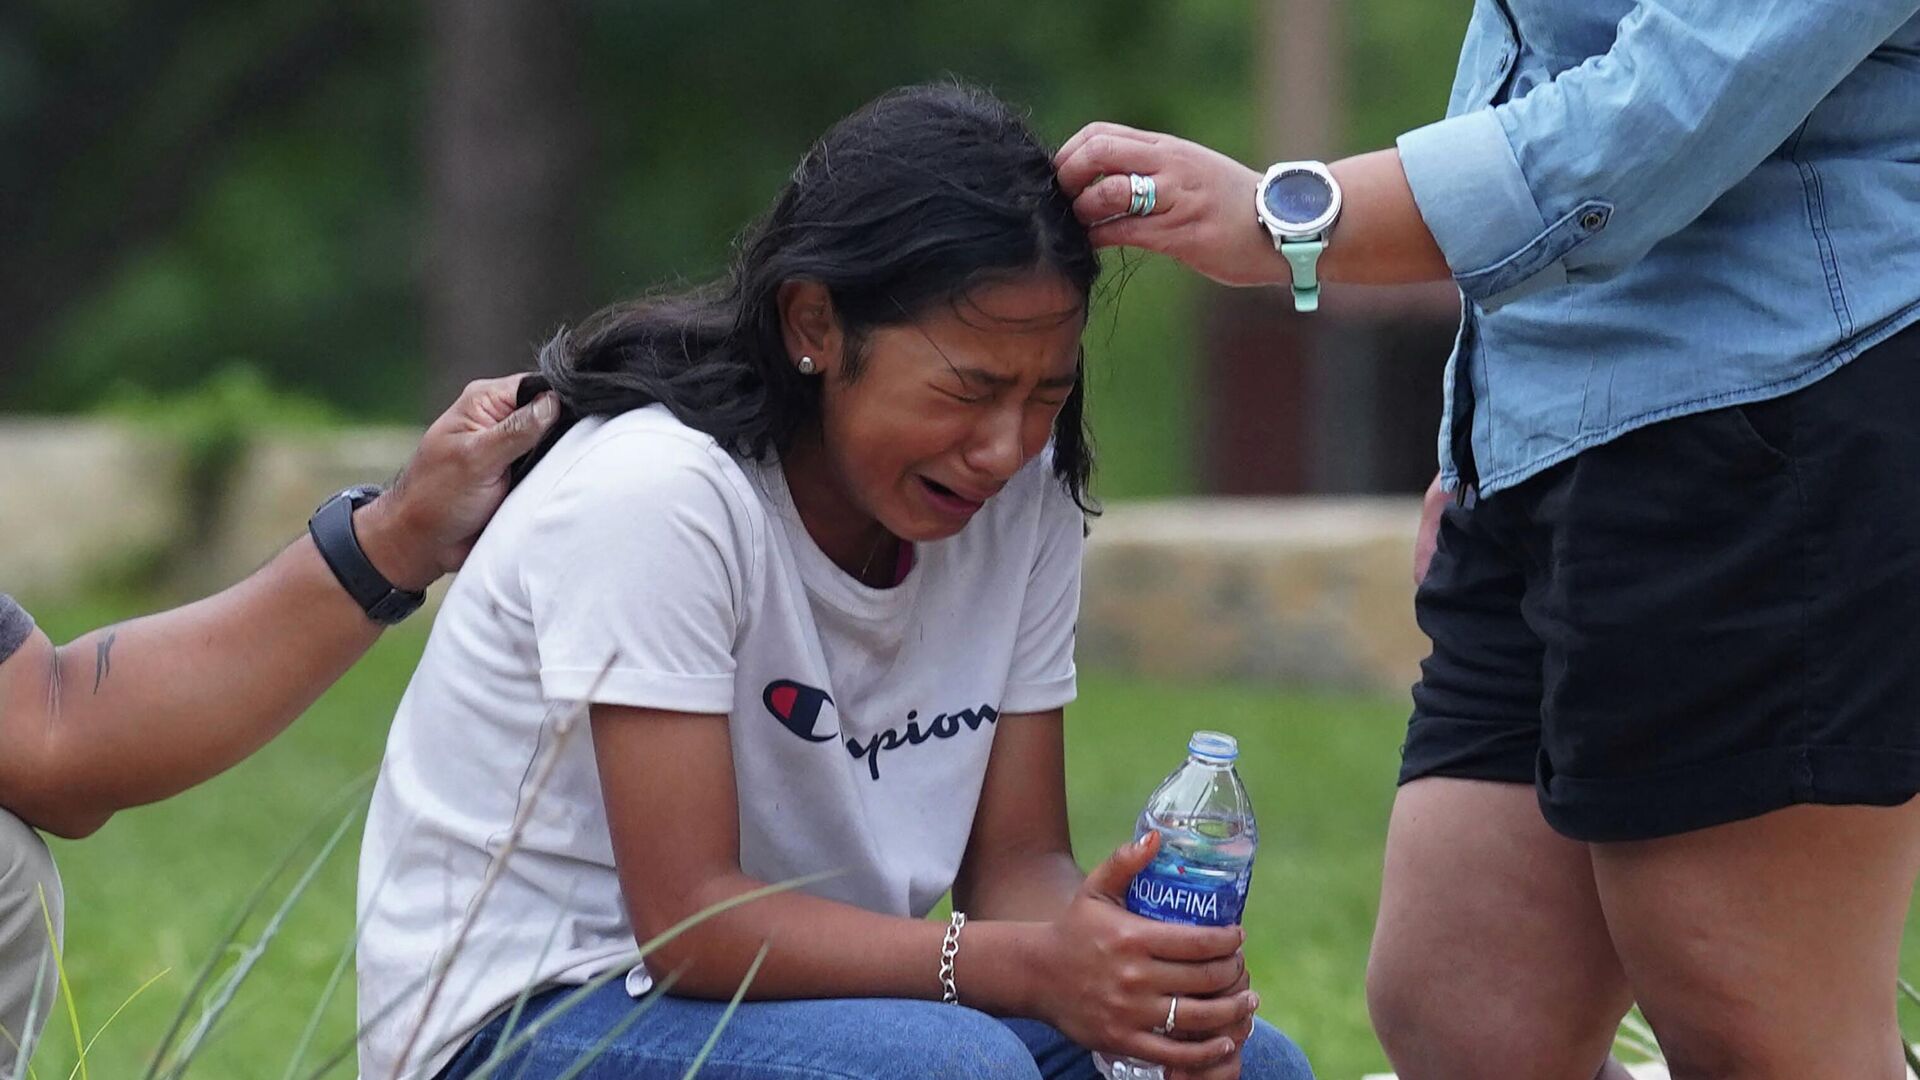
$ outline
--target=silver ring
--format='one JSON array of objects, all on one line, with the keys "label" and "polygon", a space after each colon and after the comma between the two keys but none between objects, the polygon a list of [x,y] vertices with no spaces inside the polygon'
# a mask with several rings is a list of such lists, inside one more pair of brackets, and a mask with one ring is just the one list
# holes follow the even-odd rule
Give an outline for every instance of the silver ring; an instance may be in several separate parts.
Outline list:
[{"label": "silver ring", "polygon": [[1129,215],[1145,217],[1152,213],[1157,200],[1157,185],[1152,177],[1134,173],[1128,173],[1131,196],[1127,211]]},{"label": "silver ring", "polygon": [[1153,1033],[1164,1036],[1170,1035],[1174,1032],[1176,1025],[1176,1016],[1179,996],[1175,995],[1171,998],[1166,1019],[1163,1024],[1153,1029]]}]

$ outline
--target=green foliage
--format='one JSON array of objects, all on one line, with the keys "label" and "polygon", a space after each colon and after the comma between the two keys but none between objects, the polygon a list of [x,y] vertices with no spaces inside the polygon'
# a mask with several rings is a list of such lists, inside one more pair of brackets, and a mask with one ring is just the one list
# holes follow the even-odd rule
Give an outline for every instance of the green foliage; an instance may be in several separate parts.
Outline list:
[{"label": "green foliage", "polygon": [[[1264,1016],[1301,1042],[1322,1078],[1353,1078],[1386,1068],[1367,1021],[1363,983],[1405,705],[1399,700],[1304,694],[1238,686],[1178,684],[1086,673],[1080,700],[1068,710],[1069,797],[1076,851],[1089,866],[1128,839],[1145,796],[1179,761],[1187,734],[1199,726],[1227,730],[1241,739],[1241,770],[1259,812],[1263,843],[1249,900],[1247,957]],[[119,815],[97,836],[81,842],[52,841],[67,895],[67,946],[63,958],[84,1028],[126,1004],[113,1029],[87,1055],[95,1076],[137,1077],[154,1052],[202,960],[229,943],[251,886],[290,850],[298,830],[330,816],[329,802],[361,781],[382,750],[388,720],[425,642],[425,624],[394,630],[286,735],[238,768],[181,797]],[[327,991],[354,931],[355,835],[318,867],[302,903],[290,910],[217,1033],[199,1051],[199,1076],[266,1076],[278,1073],[318,1010],[316,1048],[335,1052],[355,1030],[352,996]],[[132,596],[36,611],[54,639],[62,641],[139,607]],[[77,1055],[53,1027],[35,1064],[40,1077],[58,1078],[75,1066]],[[1907,934],[1902,969],[1920,971],[1920,934]],[[1907,1021],[1920,1016],[1910,992],[1901,1006]],[[172,970],[142,995],[140,984],[167,968]]]},{"label": "green foliage", "polygon": [[[1178,760],[1190,729],[1218,726],[1242,736],[1246,777],[1261,814],[1263,849],[1251,900],[1249,958],[1265,1015],[1301,1040],[1327,1077],[1357,1076],[1382,1064],[1367,1025],[1361,985],[1403,709],[1395,702],[1287,694],[1249,688],[1184,686],[1089,675],[1069,716],[1070,795],[1077,851],[1091,865],[1128,836],[1145,795]],[[154,972],[174,970],[126,1010],[89,1056],[94,1076],[140,1076],[201,961],[224,940],[251,888],[338,793],[355,783],[380,756],[389,719],[426,638],[424,623],[397,629],[284,736],[247,763],[184,796],[121,814],[88,841],[53,843],[68,895],[67,964],[83,1023],[106,1015]],[[355,835],[317,873],[200,1057],[196,1075],[278,1076],[354,932]],[[352,994],[340,992],[325,1005],[308,1070],[354,1030]],[[116,600],[113,612],[96,605],[37,610],[43,624],[61,641],[127,610]],[[71,1048],[49,1036],[38,1065],[42,1077],[61,1077],[73,1064]]]},{"label": "green foliage", "polygon": [[[193,388],[218,358],[246,357],[268,384],[328,402],[355,419],[418,419],[445,404],[427,401],[419,312],[425,221],[419,159],[431,27],[407,4],[209,1],[179,9],[26,0],[19,19],[0,18],[0,194],[27,196],[38,249],[0,236],[0,276],[97,258],[101,269],[46,305],[56,315],[46,332],[12,347],[27,370],[7,387],[6,409],[86,409],[124,381],[160,394]],[[554,325],[663,281],[705,279],[722,267],[730,238],[765,206],[807,143],[835,119],[890,85],[959,74],[1032,106],[1037,127],[1055,141],[1099,117],[1180,133],[1251,161],[1259,158],[1256,58],[1263,6],[1247,0],[938,3],[933,0],[833,3],[575,0],[582,16],[575,69],[594,145],[580,258],[586,290]],[[1127,294],[1119,333],[1094,342],[1097,390],[1093,415],[1110,457],[1099,491],[1112,498],[1189,488],[1196,308],[1204,293],[1181,273],[1150,268]],[[1393,0],[1343,2],[1350,44],[1350,145],[1368,148],[1440,113],[1467,5]],[[38,176],[40,140],[88,139],[59,176]]]},{"label": "green foliage", "polygon": [[1390,146],[1399,134],[1442,118],[1447,104],[1457,51],[1464,36],[1471,3],[1435,3],[1430,0],[1367,0],[1342,6],[1348,15],[1344,25],[1349,50],[1345,82],[1348,105],[1345,145],[1352,153]]},{"label": "green foliage", "polygon": [[186,456],[187,497],[193,510],[189,520],[213,521],[218,501],[255,435],[263,432],[321,428],[338,425],[339,414],[326,403],[272,387],[254,366],[234,363],[217,370],[192,389],[161,394],[128,382],[119,382],[101,410],[162,434],[181,446]]},{"label": "green foliage", "polygon": [[216,459],[244,446],[249,436],[262,431],[333,428],[342,422],[339,412],[324,401],[274,387],[253,364],[232,363],[218,369],[190,389],[160,393],[129,382],[118,383],[100,409],[183,442],[196,461]]}]

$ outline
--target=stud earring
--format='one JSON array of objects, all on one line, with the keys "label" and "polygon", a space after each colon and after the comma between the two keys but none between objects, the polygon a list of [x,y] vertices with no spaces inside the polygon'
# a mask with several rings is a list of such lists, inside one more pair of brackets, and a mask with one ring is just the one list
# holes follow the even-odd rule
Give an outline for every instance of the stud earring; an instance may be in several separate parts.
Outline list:
[{"label": "stud earring", "polygon": [[819,370],[816,362],[809,356],[802,356],[799,360],[797,366],[799,372],[804,375],[813,375]]}]

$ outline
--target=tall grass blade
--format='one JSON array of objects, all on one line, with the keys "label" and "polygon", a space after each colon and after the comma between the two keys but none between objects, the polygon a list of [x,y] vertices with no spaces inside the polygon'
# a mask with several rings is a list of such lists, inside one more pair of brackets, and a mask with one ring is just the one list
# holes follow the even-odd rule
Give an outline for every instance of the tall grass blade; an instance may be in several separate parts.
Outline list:
[{"label": "tall grass blade", "polygon": [[69,979],[64,968],[63,951],[60,947],[43,885],[35,885],[42,911],[44,924],[49,940],[58,982],[60,997],[64,1002],[71,1027],[76,1051],[79,1055],[77,1067],[83,1080],[88,1076],[85,1059],[84,1045]]},{"label": "tall grass blade", "polygon": [[[530,1041],[551,1022],[569,1011],[592,993],[616,977],[623,978],[628,970],[658,948],[702,922],[720,913],[753,901],[835,877],[838,872],[823,872],[753,889],[716,903],[689,916],[662,933],[651,938],[635,953],[591,979],[563,997],[510,1040],[505,1040],[495,1054],[503,1059]],[[487,1080],[498,1068],[490,1061],[470,1075],[468,1080]]]},{"label": "tall grass blade", "polygon": [[[622,1034],[647,1014],[676,983],[680,973],[676,970],[662,980],[654,992],[636,1005],[618,1022],[584,1055],[570,1066],[555,1080],[573,1080],[600,1058]],[[526,1067],[524,1063],[520,1072],[524,1073]],[[521,1080],[517,1073],[515,1080]]]},{"label": "tall grass blade", "polygon": [[[1910,1073],[1920,1076],[1920,1054],[1916,1054],[1913,1042],[1907,1038],[1903,1028],[1900,1032],[1903,1055]],[[1920,1005],[1920,993],[1906,978],[1895,976],[1898,996],[1915,1005]]]},{"label": "tall grass blade", "polygon": [[1623,1032],[1617,1032],[1614,1043],[1616,1051],[1622,1048],[1630,1051],[1642,1061],[1653,1062],[1663,1060],[1661,1054],[1655,1046]]},{"label": "tall grass blade", "polygon": [[[489,1064],[498,1054],[498,1046],[511,1038],[517,1029],[527,1004],[536,987],[535,980],[529,979],[516,997],[496,1045],[496,1052],[489,1057]],[[557,912],[535,963],[535,970],[542,969],[565,919],[565,908]],[[570,887],[567,899],[569,906],[574,893],[574,889]]]},{"label": "tall grass blade", "polygon": [[[37,1075],[31,1067],[30,1060],[34,1044],[31,1033],[37,1030],[39,1012],[42,1002],[47,967],[51,957],[51,949],[42,953],[36,967],[33,992],[30,997],[23,1031],[18,1039],[10,1032],[5,1033],[8,1040],[14,1047],[15,1057],[13,1069],[4,1076],[14,1078],[24,1075],[31,1080],[37,1080]],[[50,947],[54,942],[54,937],[49,937]]]},{"label": "tall grass blade", "polygon": [[81,1053],[81,1059],[69,1073],[68,1080],[73,1080],[93,1046],[124,1010],[161,979],[171,972],[172,968],[165,968],[151,977],[122,1002],[87,1042]]},{"label": "tall grass blade", "polygon": [[770,950],[770,943],[763,943],[713,1030],[683,1075],[682,1080],[692,1080],[716,1045],[724,1030],[746,994]]},{"label": "tall grass blade", "polygon": [[252,917],[264,904],[273,886],[296,862],[301,851],[320,835],[340,805],[352,798],[362,796],[370,786],[375,770],[370,770],[331,803],[295,844],[291,846],[281,860],[257,885],[196,974],[167,1029],[157,1044],[142,1076],[142,1080],[156,1080],[165,1064],[201,993],[212,980],[221,960],[238,939]]},{"label": "tall grass blade", "polygon": [[1625,1047],[1650,1062],[1664,1062],[1664,1056],[1659,1048],[1656,1036],[1635,1007],[1623,1015],[1616,1033],[1615,1047]]},{"label": "tall grass blade", "polygon": [[[330,1053],[313,1072],[306,1074],[306,1080],[317,1080],[328,1075],[355,1053],[360,1035],[370,1027],[383,1021],[394,1014],[403,999],[403,994],[379,1010]],[[425,972],[408,982],[404,990],[409,993],[425,985],[430,976]]]},{"label": "tall grass blade", "polygon": [[660,947],[672,941],[713,916],[754,901],[835,878],[840,875],[841,871],[823,871],[756,888],[715,903],[687,917],[651,939],[640,947],[637,960],[642,960]]},{"label": "tall grass blade", "polygon": [[358,944],[358,933],[343,948],[323,988],[322,994],[312,1009],[290,1056],[283,1080],[293,1080],[323,1019],[324,1013],[337,991],[338,986],[352,963]]},{"label": "tall grass blade", "polygon": [[203,1011],[199,1021],[182,1041],[181,1048],[166,1076],[171,1080],[184,1076],[195,1056],[230,1005],[244,982],[264,955],[267,948],[280,931],[292,909],[303,896],[360,814],[358,805],[349,809],[274,912],[259,936],[242,954]]},{"label": "tall grass blade", "polygon": [[[610,655],[590,687],[584,701],[562,703],[547,714],[553,718],[554,739],[537,762],[530,788],[520,800],[500,851],[493,857],[462,918],[447,953],[433,964],[432,976],[418,1013],[397,1055],[398,1069],[404,1069],[424,1031],[454,962],[464,949],[465,943],[512,854],[517,850],[537,804],[559,763],[563,751],[582,716],[587,714],[591,700],[610,671],[617,657]],[[548,717],[543,717],[543,731]]]},{"label": "tall grass blade", "polygon": [[563,995],[554,1006],[546,1010],[510,1039],[503,1040],[493,1055],[471,1074],[466,1080],[490,1080],[513,1053],[529,1043],[559,1018],[581,1003],[593,993],[617,978],[622,978],[631,965],[628,961],[622,962],[596,975]]},{"label": "tall grass blade", "polygon": [[[366,928],[364,918],[357,916],[353,934],[342,950],[320,998],[309,1015],[308,1020],[289,1060],[282,1080],[295,1080],[298,1068],[302,1064],[324,1018],[324,1012],[350,968]],[[390,861],[383,870],[374,890],[375,896],[383,892],[398,864]]]}]

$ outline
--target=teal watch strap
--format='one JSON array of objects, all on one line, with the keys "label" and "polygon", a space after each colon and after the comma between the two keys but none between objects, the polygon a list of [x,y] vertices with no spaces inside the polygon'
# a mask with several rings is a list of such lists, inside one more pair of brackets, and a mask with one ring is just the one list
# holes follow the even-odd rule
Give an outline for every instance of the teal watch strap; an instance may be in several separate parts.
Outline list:
[{"label": "teal watch strap", "polygon": [[1292,268],[1292,289],[1297,312],[1316,312],[1319,302],[1320,286],[1316,264],[1327,246],[1325,240],[1299,241],[1284,240],[1279,245],[1279,249]]}]

